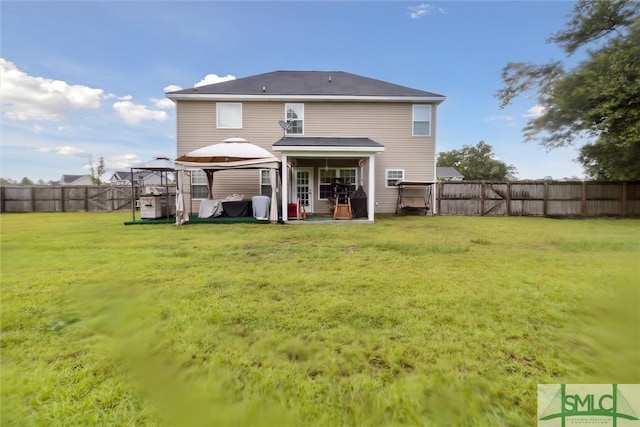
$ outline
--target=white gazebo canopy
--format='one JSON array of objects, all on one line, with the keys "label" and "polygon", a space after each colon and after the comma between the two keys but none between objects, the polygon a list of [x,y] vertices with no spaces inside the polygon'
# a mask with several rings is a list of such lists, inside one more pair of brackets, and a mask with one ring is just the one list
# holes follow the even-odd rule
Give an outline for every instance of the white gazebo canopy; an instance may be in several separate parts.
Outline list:
[{"label": "white gazebo canopy", "polygon": [[279,168],[280,162],[273,154],[263,148],[253,144],[243,138],[235,137],[225,140],[221,143],[211,145],[197,149],[179,157],[175,162],[177,168],[198,168],[206,170],[215,170],[259,168],[260,169]]},{"label": "white gazebo canopy", "polygon": [[234,137],[225,140],[221,143],[211,145],[197,149],[179,157],[175,161],[175,168],[179,173],[176,203],[178,212],[178,203],[182,203],[181,210],[184,214],[175,222],[179,225],[188,220],[188,216],[184,212],[183,190],[184,180],[182,176],[184,169],[191,169],[195,168],[204,170],[207,174],[208,186],[211,194],[213,175],[214,171],[236,169],[270,169],[270,176],[272,191],[270,205],[270,213],[269,218],[273,223],[278,221],[276,184],[277,180],[277,170],[280,166],[280,160],[264,148],[254,145],[244,138]]}]

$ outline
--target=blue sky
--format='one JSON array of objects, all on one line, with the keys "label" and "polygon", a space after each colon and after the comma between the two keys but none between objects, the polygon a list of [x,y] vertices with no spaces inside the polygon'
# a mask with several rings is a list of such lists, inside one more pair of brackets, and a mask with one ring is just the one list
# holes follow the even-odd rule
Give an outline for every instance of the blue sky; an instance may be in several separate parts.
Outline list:
[{"label": "blue sky", "polygon": [[[582,167],[573,160],[578,155],[575,147],[548,152],[534,142],[523,143],[522,130],[529,115],[535,112],[536,96],[524,96],[502,111],[494,94],[501,86],[501,70],[508,61],[540,63],[566,57],[557,47],[544,41],[564,26],[575,3],[567,1],[445,1],[441,2],[289,1],[284,2],[212,1],[104,1],[68,2],[2,1],[0,50],[2,113],[2,178],[57,180],[64,174],[86,174],[89,160],[104,157],[109,172],[160,156],[176,157],[175,109],[164,94],[167,89],[192,87],[206,79],[243,77],[276,70],[319,70],[344,71],[445,95],[447,99],[438,109],[437,152],[446,151],[485,141],[503,161],[516,167],[522,179],[582,177]],[[579,56],[568,60],[575,65]]]}]

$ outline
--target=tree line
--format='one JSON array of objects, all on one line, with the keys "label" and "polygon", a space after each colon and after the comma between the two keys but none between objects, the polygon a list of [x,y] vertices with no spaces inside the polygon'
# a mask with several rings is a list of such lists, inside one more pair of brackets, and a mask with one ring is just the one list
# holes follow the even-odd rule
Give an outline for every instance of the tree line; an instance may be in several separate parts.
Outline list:
[{"label": "tree line", "polygon": [[[581,144],[577,161],[582,164],[587,179],[607,181],[625,181],[640,180],[640,3],[636,0],[577,0],[565,28],[550,37],[546,42],[557,44],[570,57],[580,50],[586,51],[587,59],[569,71],[561,60],[541,64],[509,62],[503,69],[502,76],[504,86],[495,93],[501,108],[505,108],[518,96],[535,93],[542,114],[529,120],[523,130],[524,141],[536,141],[549,150]],[[500,161],[492,153],[491,146],[482,141],[476,146],[465,146],[461,149],[438,154],[437,166],[453,166],[468,179],[503,180],[510,174],[515,174],[515,168]]]},{"label": "tree line", "polygon": [[640,180],[640,3],[636,0],[578,0],[566,28],[549,37],[548,42],[557,44],[569,57],[583,48],[588,58],[569,71],[560,60],[542,64],[522,63],[509,63],[503,69],[502,78],[504,85],[496,94],[503,109],[516,97],[531,92],[537,92],[537,101],[543,112],[539,117],[531,118],[523,130],[525,140],[535,140],[548,149],[570,146],[587,141],[580,147],[578,159],[589,178],[600,180]]}]

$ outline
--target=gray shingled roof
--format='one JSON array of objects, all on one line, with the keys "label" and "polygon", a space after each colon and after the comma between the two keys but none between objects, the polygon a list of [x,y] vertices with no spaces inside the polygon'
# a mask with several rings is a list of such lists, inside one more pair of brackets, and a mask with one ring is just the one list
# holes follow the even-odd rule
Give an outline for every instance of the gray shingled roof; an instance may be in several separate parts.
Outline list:
[{"label": "gray shingled roof", "polygon": [[177,95],[213,94],[218,95],[299,95],[324,96],[371,96],[394,97],[435,97],[444,100],[444,96],[429,92],[398,85],[379,80],[340,71],[275,71],[266,73],[214,84],[176,91],[168,93],[168,96]]},{"label": "gray shingled roof", "polygon": [[275,147],[307,146],[312,147],[358,147],[365,148],[384,147],[384,146],[368,138],[338,137],[287,137],[281,139],[272,145]]},{"label": "gray shingled roof", "polygon": [[439,177],[463,177],[463,175],[453,167],[436,167],[436,175]]},{"label": "gray shingled roof", "polygon": [[86,176],[91,176],[89,175],[77,175],[67,174],[63,174],[61,180],[62,182],[67,184],[75,182],[77,180]]},{"label": "gray shingled roof", "polygon": [[[131,181],[132,176],[130,171],[117,171],[112,175],[114,176],[119,180],[126,180]],[[136,171],[135,176],[139,177],[146,178],[151,175],[153,175],[153,172],[137,172]]]}]

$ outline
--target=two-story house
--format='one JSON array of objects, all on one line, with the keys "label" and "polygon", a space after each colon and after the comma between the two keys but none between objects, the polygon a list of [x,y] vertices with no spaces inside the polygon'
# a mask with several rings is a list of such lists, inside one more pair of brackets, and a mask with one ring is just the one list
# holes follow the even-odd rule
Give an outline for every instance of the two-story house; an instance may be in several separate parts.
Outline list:
[{"label": "two-story house", "polygon": [[[281,192],[283,220],[287,220],[286,204],[300,200],[308,213],[331,214],[332,184],[338,179],[355,189],[361,185],[368,198],[368,219],[373,221],[374,213],[395,213],[398,190],[395,184],[399,180],[436,181],[435,159],[436,107],[445,100],[444,96],[344,72],[330,71],[277,71],[224,82],[167,93],[167,97],[177,104],[177,156],[234,137],[243,138],[269,151],[282,160]],[[213,197],[222,198],[229,194],[260,195],[270,179],[267,171],[236,170],[216,172]],[[184,193],[195,204],[207,195],[205,173],[191,173],[191,189]]]}]

